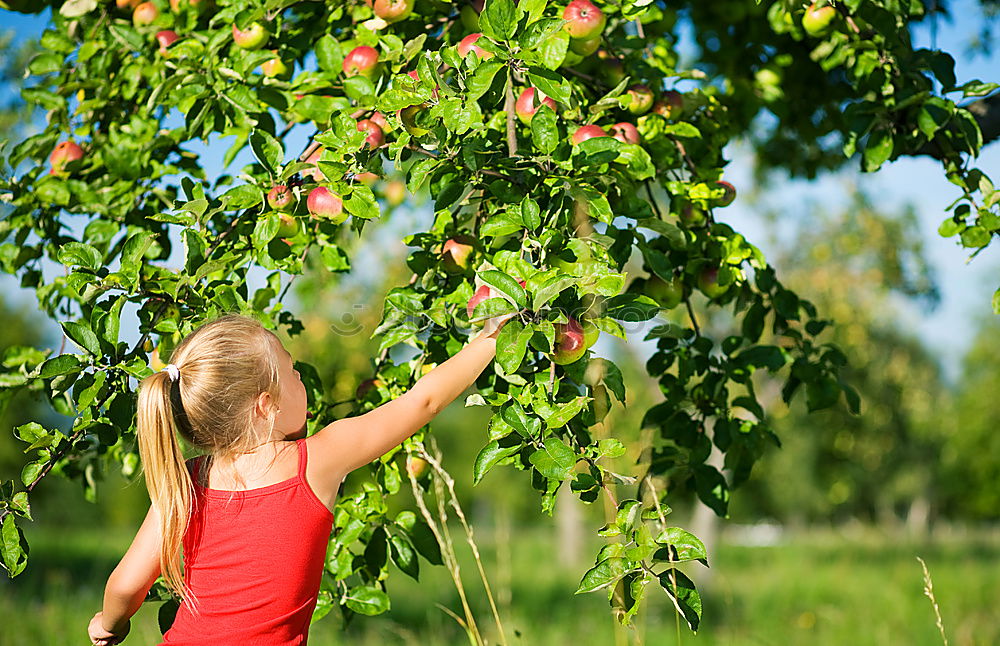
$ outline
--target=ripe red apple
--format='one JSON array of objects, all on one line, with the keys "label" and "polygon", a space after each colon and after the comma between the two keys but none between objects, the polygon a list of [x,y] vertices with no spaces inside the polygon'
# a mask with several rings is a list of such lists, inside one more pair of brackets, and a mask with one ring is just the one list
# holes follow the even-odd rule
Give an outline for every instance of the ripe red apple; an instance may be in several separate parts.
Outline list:
[{"label": "ripe red apple", "polygon": [[667,309],[671,309],[675,307],[682,301],[684,294],[684,283],[681,277],[677,276],[673,277],[671,281],[665,281],[659,276],[653,273],[645,282],[642,292],[657,301],[662,308]]},{"label": "ripe red apple", "polygon": [[574,145],[578,145],[582,142],[595,137],[610,136],[607,132],[597,125],[585,125],[577,129],[571,137],[571,140]]},{"label": "ripe red apple", "polygon": [[721,198],[716,201],[716,206],[723,207],[730,205],[736,198],[736,188],[729,182],[719,180],[716,185],[724,188],[725,192]]},{"label": "ripe red apple", "polygon": [[445,241],[442,250],[442,265],[445,271],[450,274],[458,274],[463,273],[469,268],[474,250],[473,241],[470,236],[458,235]]},{"label": "ripe red apple", "polygon": [[362,45],[351,50],[344,59],[342,67],[345,76],[350,77],[357,75],[373,80],[378,71],[378,63],[379,55],[377,50],[369,46]]},{"label": "ripe red apple", "polygon": [[118,10],[126,10],[131,11],[135,9],[143,0],[116,0],[115,4]]},{"label": "ripe red apple", "polygon": [[370,119],[364,119],[357,122],[357,129],[367,134],[365,141],[368,146],[372,148],[378,148],[384,144],[384,135],[380,126]]},{"label": "ripe red apple", "polygon": [[[534,115],[537,111],[541,104],[548,105],[552,110],[557,111],[558,107],[554,100],[531,87],[522,91],[515,104],[515,112],[524,125],[529,125]],[[539,100],[536,104],[536,96]]]},{"label": "ripe red apple", "polygon": [[272,187],[267,195],[267,201],[269,206],[273,209],[282,212],[293,211],[295,199],[294,193],[287,185],[281,184],[277,184]]},{"label": "ripe red apple", "polygon": [[652,108],[653,113],[660,115],[669,120],[675,120],[683,113],[683,99],[682,94],[674,90],[668,90],[661,95],[661,99],[655,102]]},{"label": "ripe red apple", "polygon": [[638,116],[646,113],[652,108],[654,100],[654,95],[651,89],[647,85],[637,84],[629,87],[626,92],[628,97],[628,102],[625,108],[632,114]]},{"label": "ripe red apple", "polygon": [[572,38],[581,39],[589,39],[600,34],[605,26],[605,16],[599,9],[588,0],[572,0],[563,11],[562,17],[568,21],[563,27]]},{"label": "ripe red apple", "polygon": [[[407,75],[416,82],[419,83],[420,79],[419,74],[417,70],[412,70],[408,72],[407,71]],[[433,99],[438,99],[438,88],[436,85],[432,92]]]},{"label": "ripe red apple", "polygon": [[299,227],[298,220],[290,214],[286,213],[280,213],[279,216],[280,224],[276,235],[280,238],[290,238],[295,236],[299,231]]},{"label": "ripe red apple", "polygon": [[138,4],[135,8],[132,17],[133,25],[137,27],[146,26],[151,24],[156,20],[159,15],[159,11],[154,3],[148,1]]},{"label": "ripe red apple", "polygon": [[429,463],[422,458],[414,456],[407,456],[405,466],[407,473],[411,475],[413,478],[418,480],[425,476],[428,472]]},{"label": "ripe red apple", "polygon": [[310,215],[330,221],[334,224],[339,224],[345,221],[348,215],[343,209],[342,199],[339,195],[322,186],[311,189],[307,199],[307,207]]},{"label": "ripe red apple", "polygon": [[828,31],[833,20],[836,15],[836,10],[832,5],[818,6],[818,3],[814,2],[808,7],[803,15],[802,22],[803,27],[808,34],[815,37],[825,35]]},{"label": "ripe red apple", "polygon": [[78,145],[71,141],[64,141],[57,144],[50,155],[49,160],[51,165],[50,174],[55,175],[65,175],[65,168],[68,163],[82,159],[84,156],[84,150]]},{"label": "ripe red apple", "polygon": [[473,50],[482,61],[492,57],[493,53],[483,49],[475,44],[483,34],[481,33],[471,33],[462,39],[457,46],[457,52],[461,58],[465,58]]},{"label": "ripe red apple", "polygon": [[253,22],[244,30],[240,30],[235,23],[232,27],[233,38],[236,45],[241,48],[251,50],[256,50],[261,48],[265,45],[269,38],[269,33],[265,26],[258,22]]},{"label": "ripe red apple", "polygon": [[719,284],[718,279],[718,267],[709,265],[705,265],[698,274],[698,287],[709,299],[713,299],[722,295],[728,291],[728,285],[724,286]]},{"label": "ripe red apple", "polygon": [[171,44],[179,39],[178,35],[172,30],[161,30],[154,36],[159,45],[159,53],[164,56],[168,55],[168,48]]},{"label": "ripe red apple", "polygon": [[[499,296],[499,294],[493,291],[490,285],[484,283],[476,291],[467,303],[467,316],[472,319],[475,308],[478,304],[490,298]],[[481,320],[469,321],[474,325],[481,328],[485,323],[486,318]],[[518,283],[524,288],[526,281],[519,279]]]},{"label": "ripe red apple", "polygon": [[583,329],[579,322],[574,317],[569,317],[566,324],[555,324],[555,345],[553,359],[554,363],[561,365],[572,363],[578,360],[583,356],[587,349],[584,338]]},{"label": "ripe red apple", "polygon": [[292,70],[282,59],[277,56],[277,52],[274,51],[275,56],[261,64],[261,70],[266,77],[273,78],[287,79],[290,78]]},{"label": "ripe red apple", "polygon": [[586,39],[571,38],[569,44],[569,50],[581,57],[589,56],[599,49],[602,41],[602,36],[599,32],[597,35]]},{"label": "ripe red apple", "polygon": [[634,125],[628,122],[620,122],[611,127],[612,136],[623,143],[636,144],[641,144],[641,137],[639,131]]},{"label": "ripe red apple", "polygon": [[404,129],[414,137],[420,137],[427,134],[431,131],[416,124],[417,115],[426,108],[426,104],[418,104],[409,106],[398,111],[397,116],[403,124]]},{"label": "ripe red apple", "polygon": [[371,121],[380,127],[383,133],[392,131],[392,126],[381,112],[375,111],[370,117]]},{"label": "ripe red apple", "polygon": [[364,399],[367,394],[372,390],[382,386],[383,382],[378,378],[369,378],[362,381],[356,388],[356,399]]},{"label": "ripe red apple", "polygon": [[382,19],[389,24],[403,20],[411,15],[414,5],[414,0],[375,0],[372,6],[376,16]]}]

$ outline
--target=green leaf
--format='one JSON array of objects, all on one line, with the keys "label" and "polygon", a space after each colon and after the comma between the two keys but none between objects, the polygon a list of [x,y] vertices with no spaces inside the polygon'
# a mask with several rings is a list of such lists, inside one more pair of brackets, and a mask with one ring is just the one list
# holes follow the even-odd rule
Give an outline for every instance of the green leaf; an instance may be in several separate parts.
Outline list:
[{"label": "green leaf", "polygon": [[345,598],[345,605],[352,610],[360,614],[372,616],[384,613],[390,609],[390,601],[388,595],[380,589],[373,586],[361,586],[349,590]]},{"label": "green leaf", "polygon": [[1000,287],[994,293],[992,299],[992,307],[994,314],[1000,314]]},{"label": "green leaf", "polygon": [[251,238],[254,248],[260,249],[267,245],[277,234],[280,224],[280,214],[275,211],[270,211],[257,219]]},{"label": "green leaf", "polygon": [[523,309],[527,307],[526,293],[523,287],[515,280],[505,273],[498,270],[487,270],[480,273],[479,276],[484,282],[496,288],[502,293],[510,297],[519,308]]},{"label": "green leaf", "polygon": [[679,527],[671,527],[662,531],[655,539],[657,543],[673,547],[668,559],[663,560],[679,561],[702,560],[707,559],[707,551],[703,542],[691,533]]},{"label": "green leaf", "polygon": [[564,480],[568,478],[577,461],[577,456],[571,448],[558,438],[550,437],[544,442],[544,449],[531,454],[529,460],[542,475],[553,480]]},{"label": "green leaf", "polygon": [[570,86],[566,81],[558,72],[540,67],[531,66],[528,71],[528,76],[530,83],[544,94],[550,97],[564,106],[570,105]]},{"label": "green leaf", "polygon": [[555,150],[559,143],[559,132],[557,124],[557,119],[555,111],[548,105],[542,104],[534,115],[531,120],[531,126],[532,142],[539,151],[545,154],[550,154]]},{"label": "green leaf", "polygon": [[103,265],[103,255],[95,248],[89,244],[72,241],[63,245],[59,250],[57,258],[62,264],[70,266],[78,265],[97,272]]},{"label": "green leaf", "polygon": [[512,319],[505,323],[498,336],[496,345],[497,349],[496,358],[506,374],[514,374],[520,366],[524,357],[528,342],[533,332],[532,328],[526,327],[517,319]]},{"label": "green leaf", "polygon": [[522,444],[519,442],[510,446],[501,446],[496,439],[484,446],[477,456],[474,464],[473,475],[473,485],[478,484],[485,475],[490,470],[505,458],[515,454],[521,450]]},{"label": "green leaf", "polygon": [[411,541],[404,535],[400,533],[393,533],[390,537],[390,556],[393,562],[405,573],[415,580],[419,580],[419,561]]},{"label": "green leaf", "polygon": [[39,366],[39,378],[46,379],[79,371],[83,365],[76,354],[62,354],[47,360]]},{"label": "green leaf", "polygon": [[283,148],[280,142],[269,133],[260,129],[254,129],[251,133],[249,139],[249,144],[254,156],[261,165],[272,175],[276,174],[277,169],[282,164],[284,153]]},{"label": "green leaf", "polygon": [[614,584],[631,569],[626,559],[619,557],[610,557],[601,561],[585,573],[575,593],[576,594],[591,592]]},{"label": "green leaf", "polygon": [[507,41],[516,33],[517,22],[515,6],[513,0],[486,0],[484,8],[479,17],[479,24],[481,32],[486,36],[496,41]]},{"label": "green leaf", "polygon": [[344,200],[343,205],[344,209],[353,216],[364,219],[373,219],[378,218],[381,214],[379,207],[372,191],[366,184],[357,184],[354,187],[348,199]]},{"label": "green leaf", "polygon": [[264,192],[258,187],[251,184],[246,184],[233,187],[219,197],[227,209],[246,209],[257,205],[263,202],[264,198]]},{"label": "green leaf", "polygon": [[130,286],[134,286],[138,280],[143,257],[156,238],[154,233],[144,230],[135,233],[125,242],[121,255],[121,268],[118,272],[126,278]]},{"label": "green leaf", "polygon": [[884,162],[888,160],[892,154],[894,146],[892,132],[887,128],[879,128],[871,133],[864,150],[863,169],[866,172],[872,172],[878,170]]},{"label": "green leaf", "polygon": [[831,407],[835,404],[839,398],[841,390],[836,380],[827,375],[822,375],[814,380],[810,381],[806,384],[807,404],[808,413]]},{"label": "green leaf", "polygon": [[82,322],[66,321],[60,323],[67,336],[80,347],[95,356],[101,356],[100,344],[96,335],[91,329],[89,325]]},{"label": "green leaf", "polygon": [[715,512],[719,517],[727,517],[727,513],[729,497],[729,488],[722,474],[712,466],[702,464],[697,466],[693,469],[697,494],[700,500]]},{"label": "green leaf", "polygon": [[316,43],[314,50],[316,54],[317,63],[324,71],[336,74],[340,74],[342,70],[342,63],[343,57],[340,45],[336,38],[329,34],[325,34]]},{"label": "green leaf", "polygon": [[587,405],[589,398],[585,396],[578,396],[569,402],[557,404],[555,412],[546,419],[547,428],[559,428],[565,426],[569,421],[583,410]]},{"label": "green leaf", "polygon": [[659,582],[666,592],[677,610],[686,621],[692,631],[696,632],[699,626],[702,614],[702,600],[692,580],[675,568],[670,568],[658,575]]},{"label": "green leaf", "polygon": [[11,579],[23,571],[27,564],[28,549],[21,530],[16,526],[13,514],[8,514],[4,519],[0,536],[2,540],[2,563]]},{"label": "green leaf", "polygon": [[468,99],[474,101],[480,98],[491,86],[495,77],[499,70],[505,66],[504,62],[494,58],[479,65],[476,70],[466,82],[467,95]]}]

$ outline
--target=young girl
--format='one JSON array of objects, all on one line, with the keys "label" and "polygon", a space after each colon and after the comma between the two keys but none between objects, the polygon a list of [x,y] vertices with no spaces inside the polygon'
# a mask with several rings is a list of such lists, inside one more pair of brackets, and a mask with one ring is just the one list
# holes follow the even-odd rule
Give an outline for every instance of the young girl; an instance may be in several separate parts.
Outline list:
[{"label": "young girl", "polygon": [[[119,644],[129,632],[131,619],[159,575],[184,600],[161,646],[305,645],[319,589],[339,485],[350,471],[370,463],[420,429],[470,386],[495,356],[497,333],[510,316],[493,318],[461,351],[425,375],[408,392],[364,415],[340,419],[306,438],[306,392],[290,356],[276,336],[251,317],[229,313],[202,325],[178,344],[165,369],[141,381],[138,399],[138,442],[151,505],[135,539],[107,582],[102,610],[90,620],[89,635],[94,646]],[[175,431],[206,454],[185,462]]]}]

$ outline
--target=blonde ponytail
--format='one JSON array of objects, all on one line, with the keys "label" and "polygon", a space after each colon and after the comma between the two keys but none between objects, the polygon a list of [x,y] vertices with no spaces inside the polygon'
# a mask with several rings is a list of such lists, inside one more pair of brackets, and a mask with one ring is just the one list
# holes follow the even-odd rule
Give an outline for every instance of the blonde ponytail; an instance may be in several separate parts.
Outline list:
[{"label": "blonde ponytail", "polygon": [[176,432],[177,418],[184,416],[179,399],[179,384],[171,381],[169,374],[161,371],[144,379],[140,385],[137,407],[138,444],[148,492],[152,503],[159,512],[162,541],[160,558],[161,574],[169,588],[186,601],[195,601],[184,580],[181,561],[183,538],[190,520],[194,494],[194,488]]}]

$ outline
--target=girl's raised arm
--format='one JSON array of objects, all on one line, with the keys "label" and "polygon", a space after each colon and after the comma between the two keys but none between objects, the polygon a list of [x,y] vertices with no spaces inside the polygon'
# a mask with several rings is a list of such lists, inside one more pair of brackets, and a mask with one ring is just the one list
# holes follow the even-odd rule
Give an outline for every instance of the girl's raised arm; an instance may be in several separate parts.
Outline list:
[{"label": "girl's raised arm", "polygon": [[314,435],[310,440],[316,448],[310,452],[310,460],[319,460],[333,477],[339,478],[381,456],[425,425],[471,385],[495,357],[497,336],[504,322],[515,314],[489,320],[483,330],[460,351],[424,376],[405,394],[363,415],[337,420]]}]

